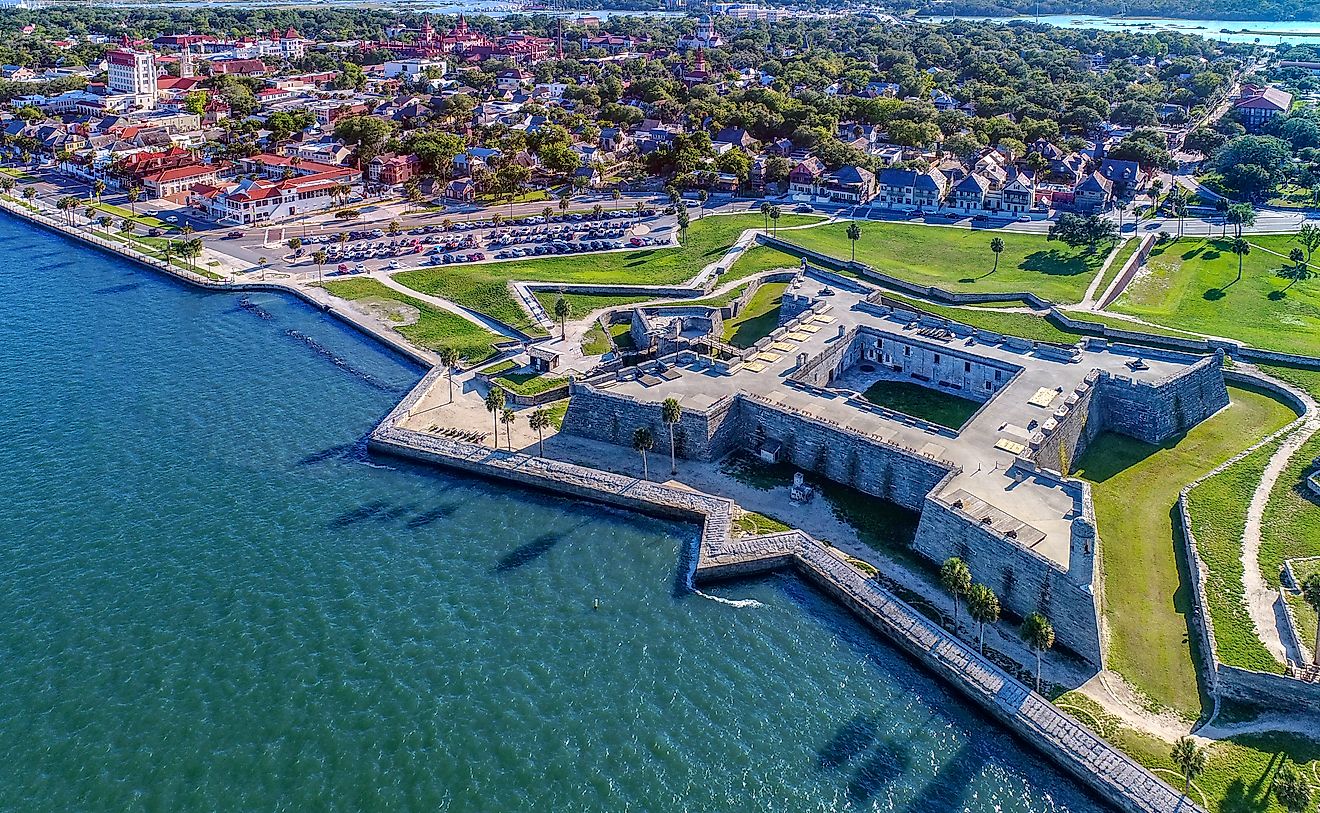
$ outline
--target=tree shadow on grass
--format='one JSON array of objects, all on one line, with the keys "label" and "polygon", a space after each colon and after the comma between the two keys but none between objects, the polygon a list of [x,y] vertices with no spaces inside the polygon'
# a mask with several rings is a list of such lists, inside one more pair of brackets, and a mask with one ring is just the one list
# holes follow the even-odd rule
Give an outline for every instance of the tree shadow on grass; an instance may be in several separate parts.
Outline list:
[{"label": "tree shadow on grass", "polygon": [[1203,294],[1203,299],[1211,301],[1217,301],[1223,299],[1227,293],[1226,288],[1211,288],[1206,290]]},{"label": "tree shadow on grass", "polygon": [[1089,273],[1094,269],[1090,259],[1094,254],[1068,254],[1058,249],[1051,249],[1047,251],[1037,251],[1028,255],[1018,266],[1022,270],[1058,276],[1074,276]]},{"label": "tree shadow on grass", "polygon": [[1283,300],[1288,296],[1285,290],[1275,290],[1266,295],[1268,300],[1277,302]]}]

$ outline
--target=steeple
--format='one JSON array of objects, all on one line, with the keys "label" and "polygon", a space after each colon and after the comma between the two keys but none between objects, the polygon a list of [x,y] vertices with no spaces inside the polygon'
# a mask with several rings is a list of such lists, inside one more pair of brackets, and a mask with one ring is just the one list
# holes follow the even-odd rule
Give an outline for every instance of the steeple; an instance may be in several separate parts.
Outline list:
[{"label": "steeple", "polygon": [[194,72],[191,54],[191,48],[190,44],[186,44],[181,53],[179,61],[179,74],[181,78],[188,78],[193,76]]}]

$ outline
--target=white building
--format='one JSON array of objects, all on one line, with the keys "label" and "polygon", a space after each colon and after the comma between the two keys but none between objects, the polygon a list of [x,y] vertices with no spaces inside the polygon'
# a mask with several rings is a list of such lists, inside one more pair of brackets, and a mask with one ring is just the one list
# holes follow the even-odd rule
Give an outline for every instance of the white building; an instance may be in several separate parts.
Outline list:
[{"label": "white building", "polygon": [[106,58],[108,78],[107,87],[110,94],[120,94],[134,97],[136,106],[142,108],[150,109],[156,106],[158,95],[157,74],[154,57],[151,53],[125,48],[109,51]]},{"label": "white building", "polygon": [[392,60],[385,63],[383,74],[386,79],[399,78],[409,81],[415,81],[418,76],[430,74],[442,77],[446,76],[447,66],[446,60],[439,59],[413,58],[415,59]]}]

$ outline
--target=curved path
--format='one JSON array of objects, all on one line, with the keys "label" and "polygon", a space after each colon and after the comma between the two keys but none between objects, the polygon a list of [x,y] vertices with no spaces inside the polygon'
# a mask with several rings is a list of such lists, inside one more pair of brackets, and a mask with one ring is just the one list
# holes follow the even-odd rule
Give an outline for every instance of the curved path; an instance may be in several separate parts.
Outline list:
[{"label": "curved path", "polygon": [[369,277],[394,290],[447,311],[483,328],[506,338],[523,342],[527,337],[501,322],[478,312],[468,309],[449,300],[429,294],[423,293],[394,280],[387,270],[382,269],[370,272]]},{"label": "curved path", "polygon": [[1283,661],[1303,662],[1302,654],[1289,645],[1281,633],[1282,622],[1278,591],[1271,587],[1264,578],[1259,561],[1263,515],[1274,488],[1292,458],[1303,445],[1320,430],[1320,408],[1307,393],[1285,384],[1306,405],[1306,411],[1296,429],[1289,434],[1268,461],[1249,505],[1242,542],[1243,578],[1246,604],[1258,637],[1276,658]]}]

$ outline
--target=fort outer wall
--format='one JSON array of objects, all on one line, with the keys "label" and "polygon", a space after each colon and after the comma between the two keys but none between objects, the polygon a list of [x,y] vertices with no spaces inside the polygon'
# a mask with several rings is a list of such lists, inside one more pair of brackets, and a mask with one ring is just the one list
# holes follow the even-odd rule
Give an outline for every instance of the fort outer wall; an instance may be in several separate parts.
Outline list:
[{"label": "fort outer wall", "polygon": [[[797,413],[744,392],[717,401],[707,413],[685,409],[674,434],[682,434],[681,455],[690,459],[713,461],[738,448],[748,449],[761,438],[779,443],[781,461],[922,514],[913,548],[936,564],[949,556],[963,556],[978,578],[996,590],[1008,611],[1021,616],[1040,610],[1051,616],[1059,643],[1095,665],[1103,665],[1096,596],[1093,591],[1095,551],[1093,516],[1074,526],[1073,568],[1063,568],[932,496],[955,471],[950,464],[802,413]],[[602,391],[585,384],[576,384],[563,427],[566,432],[626,447],[637,426],[648,426],[657,439],[657,448],[663,450],[668,429],[661,421],[660,404]],[[1081,484],[1067,483],[1080,491]]]}]

